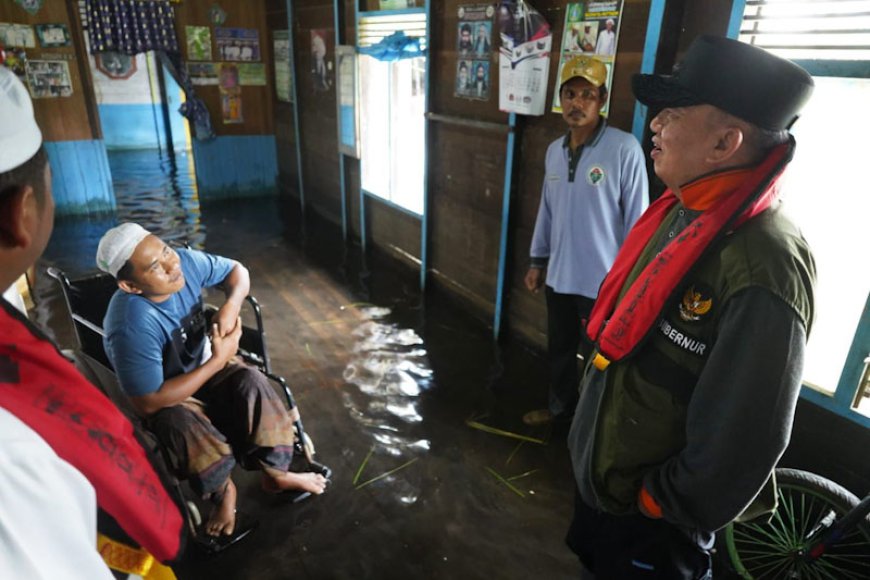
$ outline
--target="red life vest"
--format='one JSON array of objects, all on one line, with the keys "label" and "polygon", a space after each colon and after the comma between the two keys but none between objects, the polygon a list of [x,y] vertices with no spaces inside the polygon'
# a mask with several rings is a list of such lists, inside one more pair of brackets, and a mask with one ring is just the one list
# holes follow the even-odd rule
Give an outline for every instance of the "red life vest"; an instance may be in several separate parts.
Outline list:
[{"label": "red life vest", "polygon": [[630,231],[601,287],[586,328],[589,339],[596,344],[597,353],[592,362],[601,371],[611,363],[631,355],[643,342],[660,317],[664,307],[696,262],[715,242],[747,220],[767,209],[779,195],[778,180],[794,153],[794,140],[774,149],[751,173],[736,191],[723,197],[691,223],[683,232],[668,243],[622,294],[623,289],[638,258],[671,209],[678,201],[672,191],[667,191],[649,207]]},{"label": "red life vest", "polygon": [[42,437],[58,456],[79,470],[95,488],[98,505],[116,520],[126,533],[161,562],[177,559],[183,546],[184,520],[178,507],[167,491],[134,434],[133,425],[104,394],[86,380],[69,361],[64,358],[53,343],[4,300],[0,301],[0,406],[9,411]]}]

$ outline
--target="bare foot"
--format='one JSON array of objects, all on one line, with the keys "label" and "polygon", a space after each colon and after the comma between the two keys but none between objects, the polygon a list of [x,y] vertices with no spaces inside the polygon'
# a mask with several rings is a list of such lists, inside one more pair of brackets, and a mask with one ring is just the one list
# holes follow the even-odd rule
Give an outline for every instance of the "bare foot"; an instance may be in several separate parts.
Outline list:
[{"label": "bare foot", "polygon": [[231,535],[234,530],[236,515],[237,490],[232,481],[228,479],[221,503],[214,508],[205,526],[206,533],[211,536]]},{"label": "bare foot", "polygon": [[279,475],[268,473],[263,474],[262,486],[265,491],[276,493],[287,490],[298,490],[307,491],[317,495],[322,494],[325,490],[327,481],[322,474],[311,472],[302,473],[286,472]]}]

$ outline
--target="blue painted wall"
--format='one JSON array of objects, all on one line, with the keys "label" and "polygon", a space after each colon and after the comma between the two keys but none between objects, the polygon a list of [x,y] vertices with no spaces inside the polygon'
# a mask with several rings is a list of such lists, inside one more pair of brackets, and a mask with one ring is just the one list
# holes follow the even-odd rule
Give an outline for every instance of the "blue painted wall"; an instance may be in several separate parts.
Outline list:
[{"label": "blue painted wall", "polygon": [[249,197],[277,193],[276,182],[278,171],[275,135],[251,135],[249,136],[222,136],[206,142],[193,140],[193,145],[197,182],[201,201],[222,198]]},{"label": "blue painted wall", "polygon": [[[100,104],[98,108],[106,149],[166,149],[166,132],[161,102],[156,103],[110,103]],[[177,152],[188,148],[186,133],[186,121],[178,111],[182,103],[182,98],[179,86],[168,73],[164,73],[168,98],[168,106],[173,146]]]},{"label": "blue painted wall", "polygon": [[101,214],[114,211],[116,205],[112,185],[111,174],[104,142],[99,140],[80,141],[48,142],[44,144],[49,157],[52,173],[52,191],[56,206],[56,215],[76,215]]},{"label": "blue painted wall", "polygon": [[158,136],[164,134],[162,113],[159,106],[151,104],[103,104],[98,107],[105,144],[108,149],[156,149],[163,146]]},{"label": "blue painted wall", "polygon": [[166,87],[168,106],[174,149],[177,151],[185,150],[189,147],[186,135],[187,129],[187,120],[178,112],[183,102],[181,88],[164,68],[164,75]]}]

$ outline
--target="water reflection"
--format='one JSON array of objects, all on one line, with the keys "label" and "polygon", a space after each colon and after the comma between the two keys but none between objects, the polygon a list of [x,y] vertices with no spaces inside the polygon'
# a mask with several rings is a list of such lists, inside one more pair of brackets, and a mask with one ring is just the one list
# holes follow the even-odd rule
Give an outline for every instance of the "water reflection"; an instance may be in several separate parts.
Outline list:
[{"label": "water reflection", "polygon": [[361,469],[372,466],[356,484],[360,485],[381,473],[383,477],[372,483],[389,489],[389,496],[403,505],[415,504],[420,494],[420,484],[413,476],[413,469],[402,469],[429,451],[431,445],[429,440],[416,437],[413,432],[423,420],[418,408],[420,394],[432,384],[432,373],[422,339],[414,330],[400,327],[385,320],[391,312],[388,308],[371,306],[359,309],[365,319],[352,333],[356,340],[353,348],[354,356],[344,369],[344,381],[357,387],[356,392],[344,392],[344,403],[350,415],[373,439],[371,450]]},{"label": "water reflection", "polygon": [[104,232],[118,223],[134,221],[168,241],[188,242],[194,247],[204,247],[206,232],[201,220],[200,205],[194,175],[189,165],[193,159],[185,152],[170,156],[157,150],[133,150],[129,151],[109,151],[108,155],[117,207],[115,215],[59,217],[43,259],[46,266],[55,265],[74,277],[97,271],[94,258],[99,240]]}]

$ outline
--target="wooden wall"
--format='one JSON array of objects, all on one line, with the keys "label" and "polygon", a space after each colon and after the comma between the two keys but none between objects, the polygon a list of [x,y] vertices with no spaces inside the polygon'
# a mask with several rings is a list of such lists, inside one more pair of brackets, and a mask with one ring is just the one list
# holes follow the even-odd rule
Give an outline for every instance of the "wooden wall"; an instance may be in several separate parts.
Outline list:
[{"label": "wooden wall", "polygon": [[[492,55],[490,100],[482,101],[455,98],[457,8],[468,0],[433,0],[430,45],[431,86],[429,111],[437,117],[429,121],[428,153],[429,193],[429,268],[432,282],[455,295],[481,318],[491,323],[496,301],[497,277],[508,132],[508,115],[498,110],[498,79],[497,54]],[[543,296],[528,293],[521,282],[528,266],[528,250],[540,198],[544,154],[549,143],[563,134],[564,124],[560,115],[548,112],[539,117],[518,116],[516,155],[511,197],[504,321],[510,333],[543,346],[546,320]],[[337,224],[342,219],[334,87],[324,93],[315,93],[310,73],[310,34],[313,29],[335,29],[334,0],[293,0],[295,56],[306,206]],[[609,123],[631,132],[635,103],[630,88],[630,77],[640,70],[651,0],[625,0],[612,88]],[[667,72],[694,36],[703,32],[725,32],[731,2],[673,0],[667,6],[656,70]],[[420,220],[375,199],[366,198],[368,242],[405,260],[420,256]],[[292,104],[274,104],[282,189],[298,195]],[[348,158],[345,165],[346,199],[351,234],[359,237],[359,163]],[[561,46],[566,0],[535,0],[531,3],[552,25],[554,47]],[[344,44],[354,44],[354,0],[338,1]],[[286,0],[266,0],[268,28],[286,28]],[[559,59],[554,52],[549,79],[548,104],[551,99]],[[360,0],[360,10],[379,10],[379,0]],[[485,127],[468,127],[463,121],[484,122]]]},{"label": "wooden wall", "polygon": [[46,0],[42,8],[34,15],[28,13],[16,3],[11,1],[0,2],[0,22],[31,25],[57,23],[66,25],[72,37],[72,47],[42,48],[37,38],[36,48],[25,48],[28,60],[65,60],[68,64],[73,91],[71,97],[43,98],[33,100],[36,119],[46,141],[83,141],[101,138],[88,61],[85,54],[76,2],[61,0]]},{"label": "wooden wall", "polygon": [[[278,182],[280,190],[287,191],[295,191],[298,178],[296,151],[296,137],[294,117],[294,106],[290,103],[278,101],[273,85],[272,94],[274,125],[274,130],[278,152],[277,156],[279,172]],[[275,30],[288,30],[288,17],[286,0],[265,0],[265,11],[269,41],[271,44]],[[267,71],[268,75],[272,76],[272,71]]]},{"label": "wooden wall", "polygon": [[[226,2],[220,3],[227,16],[222,27],[256,29],[259,34],[261,61],[266,67],[266,86],[241,86],[243,123],[233,124],[224,124],[222,120],[219,86],[195,86],[195,92],[205,103],[209,111],[213,128],[218,136],[241,135],[274,135],[275,115],[273,110],[274,98],[274,73],[272,37],[267,26],[266,10],[263,0],[241,2]],[[217,50],[214,31],[215,26],[210,23],[208,15],[209,9],[216,3],[211,0],[185,0],[180,3],[174,4],[178,39],[186,60],[186,43],[185,26],[209,26],[212,32],[212,59],[216,62],[220,61],[220,56]]]}]

